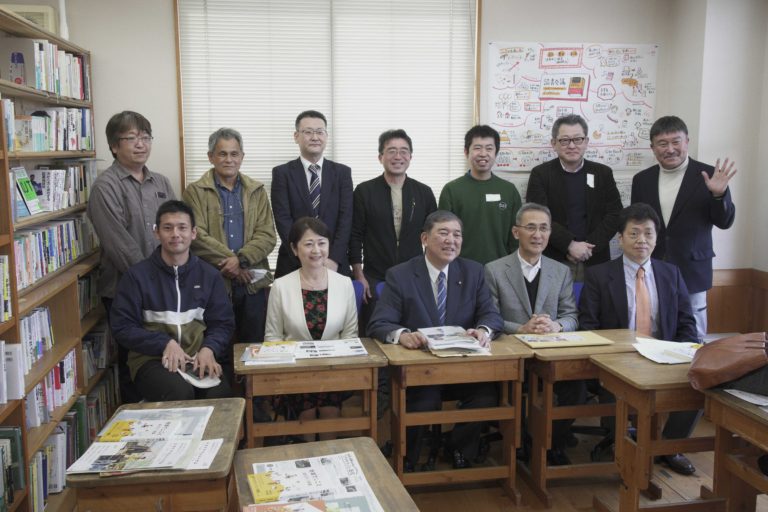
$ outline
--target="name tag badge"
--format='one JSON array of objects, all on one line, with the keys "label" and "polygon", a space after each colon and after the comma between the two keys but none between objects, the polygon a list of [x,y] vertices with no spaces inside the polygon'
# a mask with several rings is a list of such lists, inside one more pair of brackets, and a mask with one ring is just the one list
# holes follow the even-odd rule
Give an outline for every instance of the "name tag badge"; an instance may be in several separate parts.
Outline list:
[{"label": "name tag badge", "polygon": [[590,174],[588,173],[586,177],[587,179],[587,184],[590,188],[594,188],[594,178],[595,178],[594,174]]},{"label": "name tag badge", "polygon": [[164,192],[156,192],[156,194],[157,198],[164,199],[167,197],[166,193]]},{"label": "name tag badge", "polygon": [[502,199],[500,194],[486,194],[486,202],[498,202]]}]

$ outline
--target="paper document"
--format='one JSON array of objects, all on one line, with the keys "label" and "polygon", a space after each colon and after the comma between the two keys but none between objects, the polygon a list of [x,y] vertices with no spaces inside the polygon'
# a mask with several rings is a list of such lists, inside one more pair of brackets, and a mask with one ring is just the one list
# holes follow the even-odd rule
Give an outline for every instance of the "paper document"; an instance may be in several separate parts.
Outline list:
[{"label": "paper document", "polygon": [[569,347],[590,346],[609,345],[614,343],[614,342],[591,331],[577,331],[575,332],[565,332],[545,334],[515,334],[516,337],[531,348],[562,348]]},{"label": "paper document", "polygon": [[223,443],[222,437],[217,439],[213,439],[201,441],[196,448],[196,450],[186,467],[187,470],[204,470],[209,468]]},{"label": "paper document", "polygon": [[473,337],[468,335],[465,329],[459,326],[444,326],[440,327],[422,328],[417,330],[427,338],[428,348],[433,351],[448,349],[459,349],[469,351],[479,351],[483,350],[478,340]]},{"label": "paper document", "polygon": [[247,476],[254,500],[257,504],[273,502],[283,503],[316,500],[324,500],[328,510],[348,510],[384,512],[365,476],[353,451],[339,454],[333,454],[317,457],[253,464],[254,473]]},{"label": "paper document", "polygon": [[763,407],[768,406],[768,396],[743,391],[734,389],[724,389],[724,391],[736,397],[746,401],[752,404]]},{"label": "paper document", "polygon": [[702,346],[697,343],[667,341],[636,337],[637,343],[633,344],[639,353],[648,359],[660,364],[675,364],[690,363],[696,350]]},{"label": "paper document", "polygon": [[351,339],[329,340],[285,341],[277,341],[265,342],[260,345],[254,345],[248,346],[241,357],[241,361],[246,365],[279,364],[291,364],[297,359],[364,356],[368,354],[360,338],[349,338]]}]

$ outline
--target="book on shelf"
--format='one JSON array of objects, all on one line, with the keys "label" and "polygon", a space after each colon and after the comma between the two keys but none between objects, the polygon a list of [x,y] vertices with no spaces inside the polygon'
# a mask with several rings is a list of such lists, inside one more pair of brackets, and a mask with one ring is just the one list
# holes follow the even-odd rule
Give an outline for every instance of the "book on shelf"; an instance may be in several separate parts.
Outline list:
[{"label": "book on shelf", "polygon": [[17,187],[25,205],[30,215],[34,215],[43,211],[40,207],[36,191],[28,176],[24,167],[16,167],[11,169]]},{"label": "book on shelf", "polygon": [[16,230],[14,234],[14,252],[17,264],[16,269],[17,285],[20,291],[33,284],[44,277],[83,255],[92,251],[99,245],[92,224],[84,213],[60,218],[55,221],[42,223],[30,228]]},{"label": "book on shelf", "polygon": [[6,489],[12,488],[17,491],[25,489],[25,468],[22,444],[22,436],[21,427],[15,426],[2,426],[0,429],[0,439],[9,439],[11,448],[11,457],[12,461],[11,466],[10,478],[6,478],[6,482],[10,481],[10,486],[6,486]]},{"label": "book on shelf", "polygon": [[13,148],[15,143],[15,105],[13,100],[6,98],[1,100],[3,112],[3,123],[6,135],[6,148]]},{"label": "book on shelf", "polygon": [[19,343],[4,343],[4,354],[6,393],[8,400],[19,400],[24,398],[25,384],[25,374],[23,358],[23,346]]},{"label": "book on shelf", "polygon": [[44,39],[16,37],[0,37],[0,78],[22,85],[62,96],[83,100],[89,98],[90,80],[88,73],[87,58],[83,55],[77,55],[59,49],[57,45]]},{"label": "book on shelf", "polygon": [[12,302],[10,276],[10,265],[9,256],[4,254],[0,254],[0,323],[10,319],[12,315]]},{"label": "book on shelf", "polygon": [[77,376],[75,350],[72,350],[54,366],[26,397],[25,406],[27,424],[28,428],[35,428],[50,421],[51,416],[56,409],[66,404],[76,391],[76,374]]},{"label": "book on shelf", "polygon": [[7,377],[5,353],[5,341],[0,339],[0,404],[6,404],[8,400],[7,383],[8,380]]},{"label": "book on shelf", "polygon": [[34,308],[29,314],[21,318],[19,324],[20,341],[23,348],[23,367],[25,376],[30,371],[35,362],[41,358],[45,353],[52,348],[55,342],[50,312],[48,307],[44,306],[42,307]]},{"label": "book on shelf", "polygon": [[[194,460],[199,448],[214,440],[202,441],[202,437],[213,410],[213,406],[203,407],[160,409],[124,409],[112,418],[100,433],[98,438],[78,460],[67,469],[67,474],[88,473],[114,474],[145,470],[170,469],[185,469]],[[215,452],[209,455],[211,461]]]}]

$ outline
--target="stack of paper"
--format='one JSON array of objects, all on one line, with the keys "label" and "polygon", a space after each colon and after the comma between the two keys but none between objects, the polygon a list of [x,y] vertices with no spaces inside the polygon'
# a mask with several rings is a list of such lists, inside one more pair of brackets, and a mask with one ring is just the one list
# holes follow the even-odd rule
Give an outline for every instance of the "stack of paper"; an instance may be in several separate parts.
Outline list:
[{"label": "stack of paper", "polygon": [[449,351],[453,355],[482,354],[488,354],[491,352],[486,348],[482,347],[477,339],[468,335],[464,328],[457,326],[444,326],[440,327],[424,328],[418,330],[426,337],[429,350],[437,355],[444,351]]},{"label": "stack of paper", "polygon": [[248,346],[240,359],[247,365],[280,364],[290,364],[295,362],[295,353],[299,344],[294,341],[268,341],[261,344]]},{"label": "stack of paper", "polygon": [[367,355],[367,351],[359,337],[350,339],[332,340],[286,341],[269,341],[259,345],[248,346],[241,357],[241,361],[246,365],[283,364],[289,364],[294,363],[296,359],[303,359],[341,357],[363,356]]},{"label": "stack of paper", "polygon": [[639,353],[648,359],[661,364],[673,364],[690,363],[696,350],[702,346],[697,343],[667,341],[637,337],[636,340],[638,343],[633,344]]}]

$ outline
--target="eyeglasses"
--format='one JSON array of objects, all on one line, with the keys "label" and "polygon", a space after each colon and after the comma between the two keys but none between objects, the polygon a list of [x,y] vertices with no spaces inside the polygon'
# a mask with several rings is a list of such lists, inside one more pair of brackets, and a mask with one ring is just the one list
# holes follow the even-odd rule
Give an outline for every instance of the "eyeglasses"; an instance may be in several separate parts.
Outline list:
[{"label": "eyeglasses", "polygon": [[139,141],[143,144],[150,144],[154,137],[145,135],[146,136],[142,136],[136,137],[138,136],[119,137],[118,140],[120,141],[124,141],[131,145],[136,145]]},{"label": "eyeglasses", "polygon": [[529,224],[524,226],[516,225],[516,227],[522,229],[528,233],[528,234],[533,235],[537,230],[543,234],[547,234],[551,231],[551,227],[545,224],[541,225]]},{"label": "eyeglasses", "polygon": [[642,236],[646,240],[654,240],[657,236],[656,232],[647,231],[645,232],[631,232],[624,235],[628,239],[633,241],[638,240]]},{"label": "eyeglasses", "polygon": [[310,129],[304,129],[299,132],[303,135],[308,138],[313,136],[314,135],[321,137],[326,136],[328,133],[326,129],[318,129],[314,130]]},{"label": "eyeglasses", "polygon": [[404,148],[389,148],[383,152],[388,156],[392,157],[396,155],[398,155],[402,157],[407,157],[411,155],[411,153],[410,149]]},{"label": "eyeglasses", "polygon": [[573,138],[565,138],[557,139],[558,144],[563,147],[566,147],[573,143],[577,146],[581,145],[586,139],[586,137],[575,137]]}]

